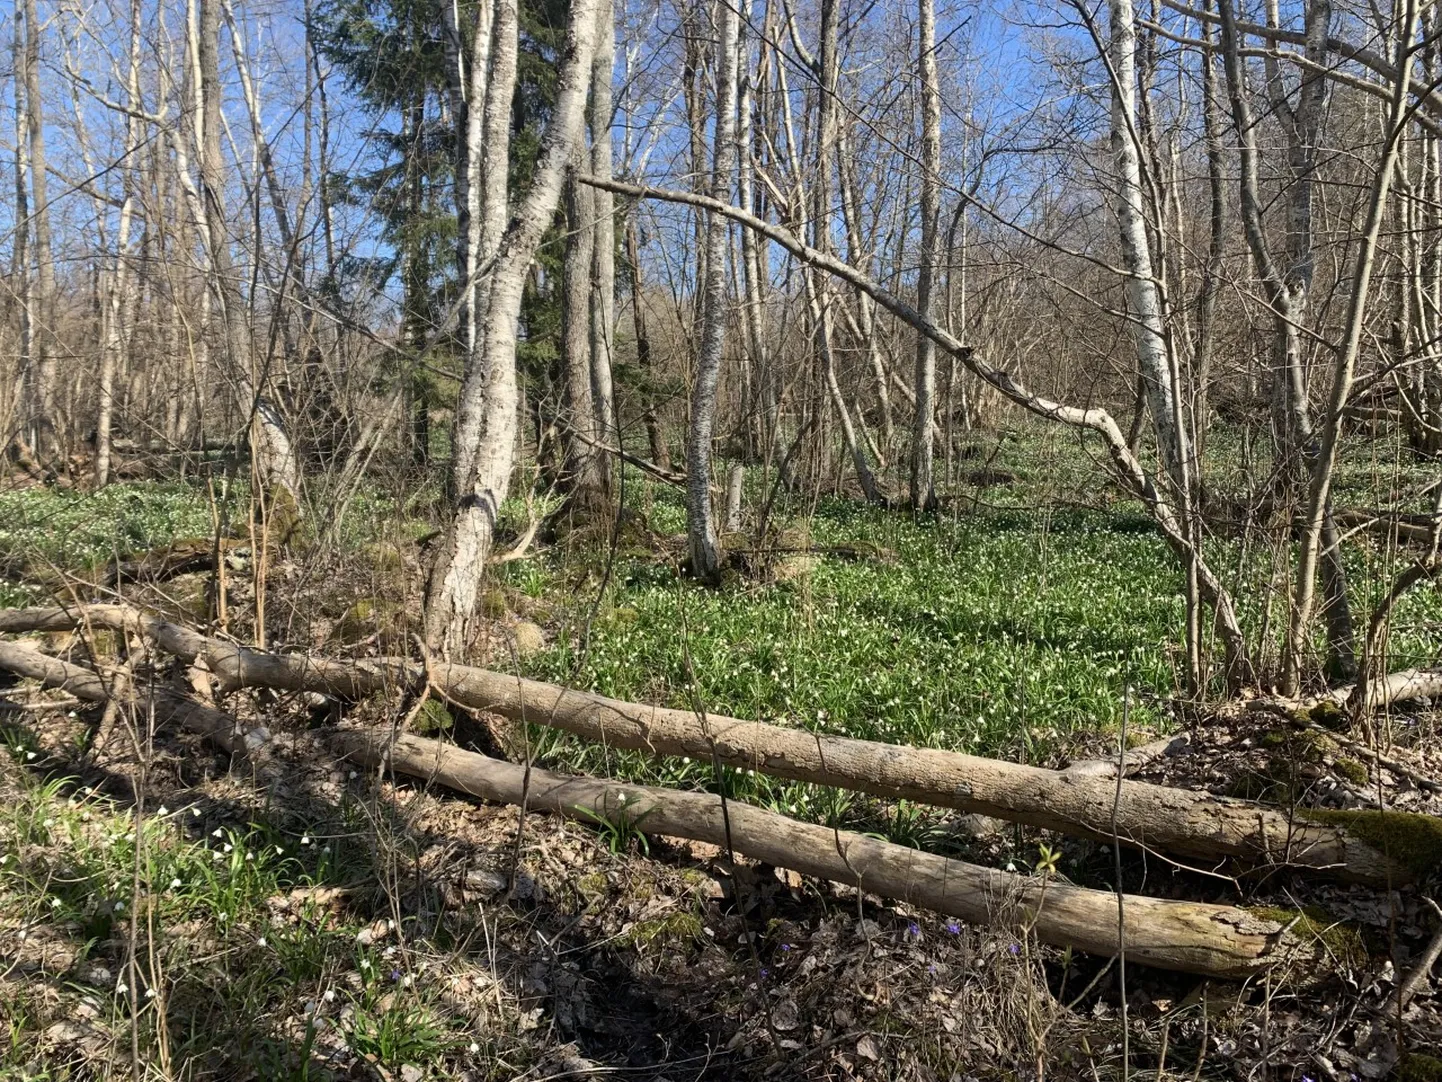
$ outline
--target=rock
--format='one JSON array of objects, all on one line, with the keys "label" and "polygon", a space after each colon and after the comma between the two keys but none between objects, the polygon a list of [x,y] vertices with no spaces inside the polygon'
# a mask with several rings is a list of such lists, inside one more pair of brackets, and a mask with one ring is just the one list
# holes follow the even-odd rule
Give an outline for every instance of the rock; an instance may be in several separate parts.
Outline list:
[{"label": "rock", "polygon": [[424,1076],[424,1072],[421,1068],[408,1064],[400,1066],[399,1075],[403,1082],[422,1082]]}]

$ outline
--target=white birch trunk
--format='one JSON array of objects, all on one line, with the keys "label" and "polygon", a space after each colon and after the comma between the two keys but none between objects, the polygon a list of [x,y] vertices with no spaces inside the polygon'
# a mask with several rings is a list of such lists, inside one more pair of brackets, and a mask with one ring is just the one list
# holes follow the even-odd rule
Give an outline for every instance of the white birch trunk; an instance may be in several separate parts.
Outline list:
[{"label": "white birch trunk", "polygon": [[[613,195],[602,189],[594,189],[584,193],[591,197],[594,227],[590,356],[595,414],[604,442],[619,446],[612,377],[615,319],[615,251],[616,243]],[[597,41],[592,70],[590,125],[592,138],[590,168],[592,175],[608,178],[613,175],[613,146],[611,127],[613,107],[612,84],[615,55],[615,18],[612,0],[599,0],[597,15]]]},{"label": "white birch trunk", "polygon": [[[701,579],[713,580],[720,572],[720,556],[710,487],[711,453],[718,379],[723,354],[727,308],[727,222],[722,215],[713,211],[707,213],[703,320],[697,366],[691,397],[687,447],[687,503],[689,547],[692,573]],[[735,159],[738,14],[730,4],[721,4],[716,12],[719,22],[715,47],[717,90],[711,184],[711,197],[722,203],[730,203]]]},{"label": "white birch trunk", "polygon": [[[921,249],[919,256],[918,291],[918,309],[923,318],[933,320],[933,290],[937,264],[940,188],[940,99],[935,51],[935,0],[920,0],[918,69],[922,110]],[[914,384],[915,398],[910,496],[913,511],[926,511],[935,508],[933,422],[935,408],[936,344],[926,335],[920,333],[917,337]]]},{"label": "white birch trunk", "polygon": [[[519,314],[524,284],[542,236],[556,209],[565,170],[582,129],[595,44],[597,0],[572,0],[552,116],[543,139],[534,178],[524,200],[502,233],[493,232],[506,218],[504,197],[508,148],[496,146],[509,138],[509,104],[515,87],[516,9],[512,0],[499,0],[496,15],[496,36],[486,98],[486,142],[483,172],[485,191],[481,235],[483,265],[491,266],[485,297],[485,319],[474,350],[465,360],[452,465],[452,515],[427,588],[426,637],[431,646],[452,657],[464,652],[473,636],[481,584],[492,545],[496,519],[509,487],[518,428],[517,343]],[[483,148],[472,145],[467,153],[479,154]],[[491,236],[498,238],[493,252],[489,246]]]}]

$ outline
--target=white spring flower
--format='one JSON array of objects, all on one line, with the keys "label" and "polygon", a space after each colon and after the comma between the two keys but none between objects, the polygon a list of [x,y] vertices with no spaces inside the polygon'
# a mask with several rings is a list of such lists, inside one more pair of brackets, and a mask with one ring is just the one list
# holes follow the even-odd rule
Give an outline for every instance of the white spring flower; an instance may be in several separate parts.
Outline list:
[{"label": "white spring flower", "polygon": [[227,842],[223,847],[223,853],[230,853],[233,849],[233,845]]},{"label": "white spring flower", "polygon": [[257,939],[257,946],[263,948],[267,946],[267,940],[265,936],[262,936]]},{"label": "white spring flower", "polygon": [[170,886],[170,890],[179,889],[183,885],[180,878],[177,877],[172,879]]},{"label": "white spring flower", "polygon": [[223,833],[221,828],[216,828],[212,833],[212,837],[219,838],[223,837]]},{"label": "white spring flower", "polygon": [[322,998],[325,1002],[329,1003],[334,1001],[336,993],[335,993],[334,989],[328,989],[323,993]]},{"label": "white spring flower", "polygon": [[169,814],[168,808],[163,804],[156,810],[156,815],[162,817]]},{"label": "white spring flower", "polygon": [[122,979],[116,983],[116,995],[125,995],[129,991],[127,986]]},{"label": "white spring flower", "polygon": [[309,835],[304,835],[299,842],[303,846],[308,846],[313,842]]},{"label": "white spring flower", "polygon": [[155,998],[156,994],[155,990],[152,988],[146,990],[145,995],[145,999],[151,999]]},{"label": "white spring flower", "polygon": [[61,907],[62,903],[61,899],[57,897],[52,899],[51,904],[51,909],[57,909]]},{"label": "white spring flower", "polygon": [[225,911],[221,911],[217,916],[217,920],[223,923],[228,920],[228,915]]}]

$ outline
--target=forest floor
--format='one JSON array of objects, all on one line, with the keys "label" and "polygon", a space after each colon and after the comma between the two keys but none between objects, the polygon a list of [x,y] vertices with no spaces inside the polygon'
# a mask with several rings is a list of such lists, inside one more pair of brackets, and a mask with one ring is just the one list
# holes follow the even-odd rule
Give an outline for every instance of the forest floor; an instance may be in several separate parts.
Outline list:
[{"label": "forest floor", "polygon": [[[689,844],[589,829],[351,770],[324,751],[321,718],[296,697],[239,693],[227,707],[261,720],[279,737],[272,761],[242,770],[187,735],[128,731],[123,721],[12,682],[0,697],[0,1015],[0,1078],[739,1078],[1012,1079],[1067,1078],[1442,1078],[1442,998],[1428,985],[1399,1015],[1394,991],[1435,926],[1419,890],[1380,892],[1283,876],[1243,880],[1127,855],[1121,885],[1142,893],[1308,910],[1344,932],[1328,972],[1243,986],[1117,966],[1040,945],[1015,929],[971,927]],[[1262,714],[1183,703],[1177,673],[1182,610],[1175,567],[1137,509],[1112,502],[1078,445],[1021,434],[978,445],[944,514],[924,521],[831,499],[779,509],[765,538],[732,543],[744,552],[721,589],[698,588],[677,574],[684,517],[678,493],[628,477],[621,528],[565,530],[501,569],[487,599],[486,664],[616,696],[1052,766],[1178,731],[1191,741],[1142,777],[1272,801],[1442,811],[1442,801],[1331,738],[1290,733]],[[400,484],[366,491],[325,532],[267,568],[267,637],[274,647],[354,656],[403,650],[414,625],[427,510]],[[115,557],[198,538],[242,516],[243,485],[174,483],[131,482],[95,494],[33,487],[0,494],[0,606],[38,602],[58,578],[94,579]],[[1078,883],[1114,887],[1116,857],[1105,847],[922,807],[728,771],[726,793],[799,817],[1020,871],[1045,867]],[[710,765],[597,750],[548,729],[510,733],[540,764],[657,784],[715,788]],[[1442,603],[1431,589],[1409,597],[1394,623],[1393,668],[1435,659],[1442,641]],[[1382,725],[1391,756],[1434,778],[1442,775],[1437,715],[1425,704]],[[1403,497],[1425,479],[1380,451],[1349,464],[1342,491],[1361,504]],[[190,622],[205,620],[207,573],[124,587],[127,597]],[[1246,606],[1274,597],[1275,553],[1255,551],[1228,563]],[[253,634],[254,571],[241,548],[228,587],[233,634]],[[1401,556],[1365,542],[1352,546],[1359,608]],[[486,737],[474,718],[432,709],[416,721],[461,743]],[[407,704],[374,700],[351,709],[354,720],[394,719]],[[512,503],[506,529],[519,535],[528,511]]]}]

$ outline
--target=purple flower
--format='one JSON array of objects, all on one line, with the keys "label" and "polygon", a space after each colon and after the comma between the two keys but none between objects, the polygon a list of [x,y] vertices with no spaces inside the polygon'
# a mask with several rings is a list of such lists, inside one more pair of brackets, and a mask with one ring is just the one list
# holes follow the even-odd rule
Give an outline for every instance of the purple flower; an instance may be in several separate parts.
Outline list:
[{"label": "purple flower", "polygon": [[1020,948],[1018,944],[1014,943],[1008,947],[1010,953],[1014,956],[1018,955],[1020,952]]},{"label": "purple flower", "polygon": [[401,971],[397,968],[393,968],[390,972],[390,979],[394,982],[399,980],[401,976]]},{"label": "purple flower", "polygon": [[959,934],[961,927],[959,922],[954,919],[950,919],[946,922],[945,927],[947,932],[954,935]]},{"label": "purple flower", "polygon": [[908,922],[907,933],[910,937],[919,938],[921,931],[918,923],[914,921]]},{"label": "purple flower", "polygon": [[784,952],[788,952],[792,950],[793,946],[787,943],[783,943],[781,946],[781,950]]},{"label": "purple flower", "polygon": [[936,975],[938,971],[938,966],[934,963],[928,964],[928,973],[932,975]]},{"label": "purple flower", "polygon": [[760,971],[760,976],[763,980],[769,976],[769,969],[764,967]]}]

